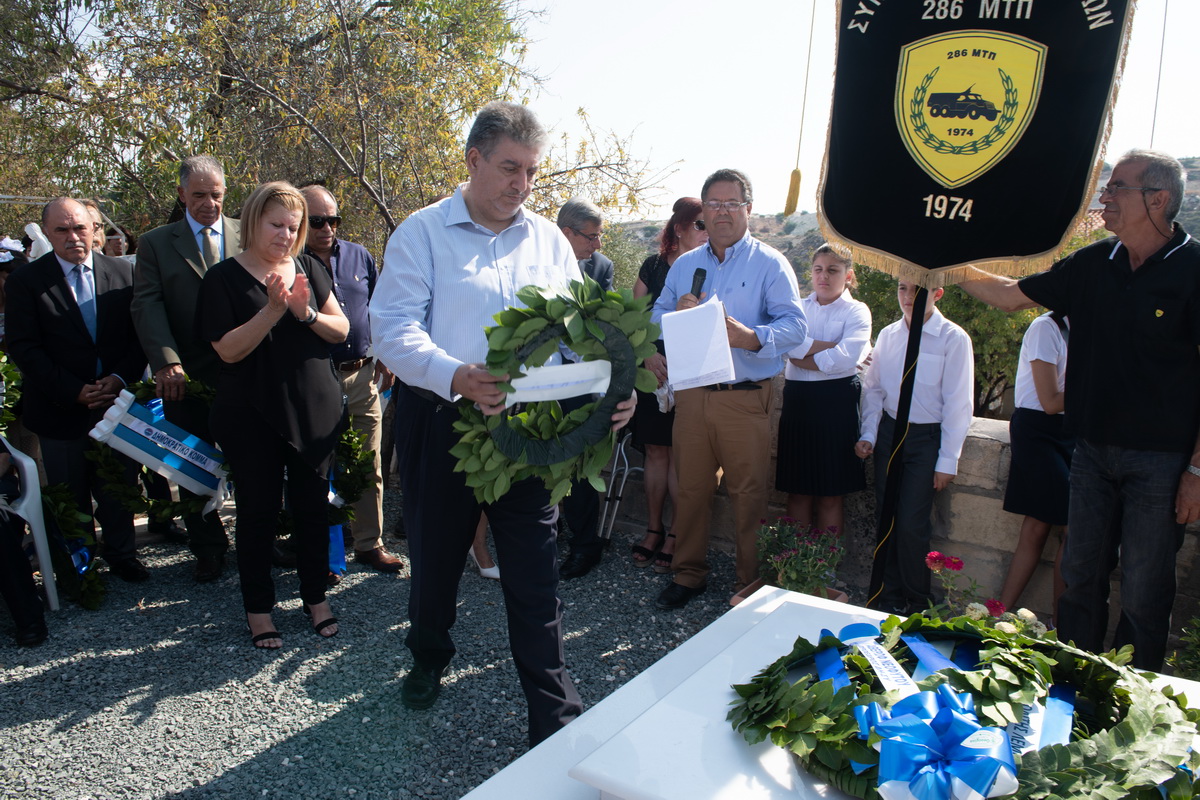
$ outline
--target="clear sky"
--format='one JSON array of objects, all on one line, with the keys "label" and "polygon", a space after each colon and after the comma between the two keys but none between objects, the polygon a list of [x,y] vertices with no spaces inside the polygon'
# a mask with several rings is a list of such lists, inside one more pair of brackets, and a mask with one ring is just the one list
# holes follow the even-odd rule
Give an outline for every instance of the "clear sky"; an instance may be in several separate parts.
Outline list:
[{"label": "clear sky", "polygon": [[[637,217],[662,218],[678,195],[698,195],[705,175],[720,167],[742,168],[755,184],[755,213],[782,212],[798,144],[801,140],[801,190],[799,208],[814,211],[834,74],[834,0],[691,0],[685,4],[668,0],[519,0],[526,9],[545,8],[527,27],[532,43],[524,65],[546,80],[531,105],[549,127],[575,132],[575,109],[585,107],[595,128],[631,137],[632,154],[659,169],[675,164],[676,172],[663,181],[662,190]],[[1196,103],[1196,44],[1200,31],[1200,0],[1138,0],[1124,75],[1107,150],[1108,160],[1133,147],[1154,146],[1179,157],[1200,155],[1200,103]],[[809,22],[816,4],[806,115],[802,140],[800,130]],[[1157,90],[1160,52],[1164,54],[1161,91]],[[1047,3],[1077,0],[1034,0]]]}]

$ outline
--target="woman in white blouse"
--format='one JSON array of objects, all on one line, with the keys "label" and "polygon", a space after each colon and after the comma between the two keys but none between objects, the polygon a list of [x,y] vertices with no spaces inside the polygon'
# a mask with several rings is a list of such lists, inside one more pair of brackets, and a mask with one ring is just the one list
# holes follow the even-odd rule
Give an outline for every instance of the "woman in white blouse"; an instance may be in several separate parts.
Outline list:
[{"label": "woman in white blouse", "polygon": [[869,351],[872,317],[866,304],[852,298],[850,291],[856,284],[850,255],[827,243],[815,250],[811,269],[812,293],[801,302],[809,325],[809,338],[791,353],[785,369],[786,380],[779,432],[776,489],[788,493],[787,516],[818,528],[844,530],[843,495],[866,488],[863,463],[855,456],[854,447],[859,435],[859,407],[860,385],[857,369]]}]

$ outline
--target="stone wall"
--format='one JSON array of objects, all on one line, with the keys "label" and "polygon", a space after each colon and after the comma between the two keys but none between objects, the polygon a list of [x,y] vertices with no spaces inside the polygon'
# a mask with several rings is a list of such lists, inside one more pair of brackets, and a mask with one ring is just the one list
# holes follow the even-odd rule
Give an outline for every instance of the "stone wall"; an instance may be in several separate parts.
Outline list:
[{"label": "stone wall", "polygon": [[[998,597],[1017,541],[1022,518],[1002,510],[1002,502],[1011,457],[1007,421],[975,418],[966,442],[955,481],[935,501],[933,549],[962,558],[965,564],[963,583],[974,578],[983,597]],[[867,460],[868,490],[846,497],[847,553],[838,577],[849,586],[852,602],[863,602],[869,581],[871,552],[875,537],[873,464]],[[1200,570],[1196,570],[1199,525],[1190,526],[1177,560],[1178,592],[1174,615],[1173,638],[1188,620],[1200,615]],[[1063,531],[1055,527],[1048,540],[1040,564],[1019,603],[1047,621],[1051,617],[1053,561]],[[633,473],[626,487],[617,517],[617,526],[636,538],[645,526],[646,512],[640,474]],[[733,517],[729,499],[721,489],[714,501],[712,534],[716,546],[732,550]],[[770,515],[783,514],[785,496],[775,491],[771,499]],[[1112,583],[1113,600],[1119,600],[1119,569]],[[640,466],[640,455],[629,447],[631,465]],[[782,380],[777,378],[775,390],[781,392]],[[773,441],[771,457],[773,461],[776,445]],[[1115,626],[1115,614],[1109,624]]]}]

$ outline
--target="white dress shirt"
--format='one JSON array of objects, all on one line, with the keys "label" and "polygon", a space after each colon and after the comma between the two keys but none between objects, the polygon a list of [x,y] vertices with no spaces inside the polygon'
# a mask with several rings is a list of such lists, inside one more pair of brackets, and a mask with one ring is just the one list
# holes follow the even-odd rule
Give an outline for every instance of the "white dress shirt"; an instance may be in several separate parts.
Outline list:
[{"label": "white dress shirt", "polygon": [[1041,411],[1045,411],[1038,397],[1032,374],[1031,362],[1035,360],[1056,365],[1058,391],[1064,391],[1067,360],[1067,344],[1057,323],[1046,313],[1036,318],[1030,325],[1023,338],[1015,381],[1014,399],[1016,407]]},{"label": "white dress shirt", "polygon": [[[957,464],[973,415],[973,392],[974,372],[973,349],[969,335],[959,326],[946,319],[935,306],[932,315],[923,326],[909,421],[916,424],[941,424],[941,441],[935,471],[952,475],[957,474]],[[910,328],[902,318],[881,330],[863,381],[861,408],[861,439],[875,444],[882,411],[896,418],[901,377]]]},{"label": "white dress shirt", "polygon": [[814,291],[800,302],[809,327],[808,336],[803,343],[788,354],[790,358],[803,359],[816,341],[837,342],[836,346],[815,354],[813,358],[819,370],[802,369],[788,361],[785,367],[785,379],[800,381],[823,381],[853,376],[869,350],[872,318],[869,308],[866,304],[853,298],[847,289],[840,296],[827,305],[820,304]]},{"label": "white dress shirt", "polygon": [[[493,316],[510,306],[522,306],[515,293],[529,284],[565,292],[570,281],[582,279],[571,245],[557,226],[540,216],[521,208],[510,226],[498,234],[472,220],[459,187],[451,197],[413,213],[394,231],[385,248],[384,267],[369,305],[372,339],[375,355],[405,384],[425,389],[451,401],[459,399],[451,391],[455,371],[463,364],[485,362],[488,350],[484,328],[496,325]],[[557,353],[546,364],[560,363]]]},{"label": "white dress shirt", "polygon": [[204,227],[209,227],[214,231],[217,239],[217,251],[219,256],[218,260],[222,260],[226,257],[225,242],[223,230],[223,219],[221,215],[211,226],[204,226],[193,218],[189,212],[185,210],[185,218],[193,233],[199,251],[203,256],[204,250],[204,237],[210,235],[201,232]]}]

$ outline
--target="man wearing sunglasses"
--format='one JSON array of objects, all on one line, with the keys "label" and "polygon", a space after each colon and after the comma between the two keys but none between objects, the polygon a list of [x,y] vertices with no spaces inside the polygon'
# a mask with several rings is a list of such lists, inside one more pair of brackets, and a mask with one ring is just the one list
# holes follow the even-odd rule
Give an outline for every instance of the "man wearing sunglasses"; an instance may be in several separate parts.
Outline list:
[{"label": "man wearing sunglasses", "polygon": [[[166,419],[212,444],[208,423],[209,405],[193,397],[185,397],[185,376],[215,388],[220,361],[209,342],[201,340],[195,333],[196,298],[207,268],[240,252],[240,223],[222,214],[226,180],[221,163],[209,155],[186,157],[180,164],[178,194],[185,211],[183,219],[151,230],[140,238],[134,273],[133,321],[150,365]],[[221,574],[228,541],[218,511],[202,517],[198,512],[183,516],[191,550],[196,559],[194,577],[197,582],[215,581]],[[181,487],[181,497],[193,496]]]},{"label": "man wearing sunglasses", "polygon": [[375,287],[378,275],[373,256],[360,245],[340,239],[337,235],[341,221],[336,200],[326,188],[313,184],[300,189],[308,204],[309,222],[305,252],[322,262],[332,274],[335,295],[351,326],[345,341],[332,347],[331,356],[346,397],[352,426],[367,437],[363,448],[374,451],[373,478],[354,507],[355,517],[351,527],[356,561],[384,573],[398,573],[404,565],[401,559],[387,552],[382,543],[382,509],[383,485],[381,464],[382,412],[379,392],[391,387],[393,374],[371,356],[368,303]]},{"label": "man wearing sunglasses", "polygon": [[1186,173],[1179,161],[1162,152],[1135,149],[1120,157],[1099,197],[1106,227],[1114,236],[1074,252],[1047,271],[1018,280],[996,276],[975,268],[961,287],[976,298],[1008,312],[1040,305],[1070,317],[1064,424],[1077,437],[1070,473],[1069,530],[1060,570],[1067,587],[1059,600],[1056,619],[1059,639],[1096,652],[1106,649],[1110,576],[1121,561],[1121,614],[1112,646],[1134,645],[1133,667],[1160,671],[1165,653],[1176,586],[1176,554],[1182,544],[1185,524],[1200,519],[1200,298],[1200,245],[1174,221],[1183,199]]}]

